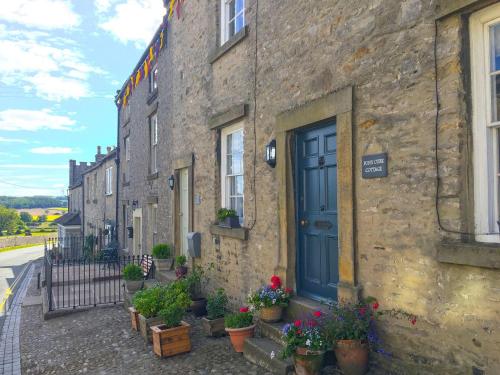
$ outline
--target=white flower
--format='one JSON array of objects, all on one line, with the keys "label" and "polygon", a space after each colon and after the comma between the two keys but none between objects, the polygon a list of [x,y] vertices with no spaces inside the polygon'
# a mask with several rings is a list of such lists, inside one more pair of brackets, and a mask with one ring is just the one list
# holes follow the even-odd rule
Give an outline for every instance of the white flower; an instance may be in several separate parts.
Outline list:
[{"label": "white flower", "polygon": [[273,305],[276,304],[276,299],[273,299],[272,302]]},{"label": "white flower", "polygon": [[275,357],[275,352],[273,351],[271,351],[270,356],[271,359],[274,359]]}]

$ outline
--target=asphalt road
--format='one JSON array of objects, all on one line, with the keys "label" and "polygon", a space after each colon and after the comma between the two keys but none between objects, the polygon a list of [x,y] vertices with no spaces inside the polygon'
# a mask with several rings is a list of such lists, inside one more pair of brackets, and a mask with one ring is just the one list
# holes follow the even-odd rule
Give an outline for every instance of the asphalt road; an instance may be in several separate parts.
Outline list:
[{"label": "asphalt road", "polygon": [[[6,291],[14,282],[16,278],[22,271],[29,261],[37,259],[43,256],[44,246],[40,244],[40,246],[29,247],[5,252],[0,252],[0,303],[3,301]],[[0,330],[3,324],[3,311],[0,311]]]}]

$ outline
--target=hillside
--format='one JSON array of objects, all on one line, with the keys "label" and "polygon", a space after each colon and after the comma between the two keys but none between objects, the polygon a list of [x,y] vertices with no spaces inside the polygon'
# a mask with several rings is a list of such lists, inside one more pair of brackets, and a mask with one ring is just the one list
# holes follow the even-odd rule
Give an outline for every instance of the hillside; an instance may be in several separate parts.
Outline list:
[{"label": "hillside", "polygon": [[67,198],[63,196],[63,197],[36,196],[28,197],[20,197],[0,196],[0,205],[10,208],[19,209],[40,208],[63,207],[67,207]]}]

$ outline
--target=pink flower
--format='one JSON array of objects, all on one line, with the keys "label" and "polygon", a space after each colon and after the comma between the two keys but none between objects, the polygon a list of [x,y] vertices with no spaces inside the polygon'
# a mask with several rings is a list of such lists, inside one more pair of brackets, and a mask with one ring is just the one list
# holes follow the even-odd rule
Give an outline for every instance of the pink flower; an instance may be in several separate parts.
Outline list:
[{"label": "pink flower", "polygon": [[246,313],[249,312],[249,308],[247,307],[241,307],[239,311],[242,313]]},{"label": "pink flower", "polygon": [[300,327],[302,323],[301,320],[295,320],[294,325],[296,327]]},{"label": "pink flower", "polygon": [[365,307],[363,307],[359,309],[360,314],[363,316],[364,316],[367,310],[367,308]]}]

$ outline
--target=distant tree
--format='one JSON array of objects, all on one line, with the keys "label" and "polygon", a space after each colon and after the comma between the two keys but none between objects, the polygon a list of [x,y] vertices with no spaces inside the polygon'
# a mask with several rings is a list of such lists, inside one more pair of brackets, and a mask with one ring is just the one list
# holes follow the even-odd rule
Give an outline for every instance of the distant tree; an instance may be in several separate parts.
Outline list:
[{"label": "distant tree", "polygon": [[19,214],[15,210],[7,208],[3,206],[0,206],[0,231],[5,231],[9,233],[15,232],[18,228],[18,226],[22,224]]},{"label": "distant tree", "polygon": [[45,215],[40,215],[38,218],[38,222],[42,223],[47,221],[47,216]]},{"label": "distant tree", "polygon": [[25,223],[31,223],[33,222],[33,218],[31,214],[28,212],[20,212],[20,219]]}]

